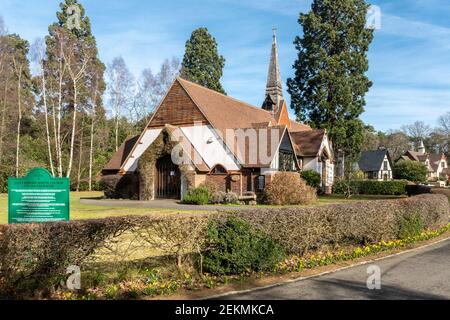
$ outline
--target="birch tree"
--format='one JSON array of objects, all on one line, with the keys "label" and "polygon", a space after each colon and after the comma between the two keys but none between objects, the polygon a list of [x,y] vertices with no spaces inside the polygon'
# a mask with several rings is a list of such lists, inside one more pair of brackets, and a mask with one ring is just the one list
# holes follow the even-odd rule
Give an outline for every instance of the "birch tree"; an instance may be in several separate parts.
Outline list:
[{"label": "birch tree", "polygon": [[133,76],[127,67],[123,57],[116,57],[108,66],[107,70],[108,80],[108,85],[109,103],[114,119],[115,151],[117,151],[119,147],[119,125],[123,110],[128,107],[133,98],[134,80]]},{"label": "birch tree", "polygon": [[89,159],[89,169],[88,185],[89,191],[92,191],[93,170],[94,150],[95,126],[97,119],[97,111],[98,107],[101,103],[101,96],[105,88],[105,84],[103,80],[104,67],[102,63],[101,65],[94,65],[90,73],[93,77],[91,79],[92,83],[90,95],[90,101],[91,105],[90,114],[91,121],[90,132]]},{"label": "birch tree", "polygon": [[47,86],[45,72],[44,68],[45,52],[45,47],[44,43],[42,39],[37,39],[33,44],[32,48],[33,54],[32,53],[33,59],[39,66],[39,73],[36,78],[40,79],[41,91],[41,95],[40,99],[43,106],[43,110],[44,114],[46,135],[48,156],[49,164],[50,169],[53,176],[55,175],[55,171],[53,161],[52,145],[51,140],[49,122],[49,112],[47,104]]},{"label": "birch tree", "polygon": [[85,71],[90,59],[89,52],[82,50],[81,53],[77,52],[78,48],[69,35],[65,50],[63,50],[63,57],[66,62],[69,76],[71,83],[72,83],[73,103],[71,134],[69,150],[69,158],[66,176],[70,178],[72,170],[75,141],[75,135],[76,129],[79,98],[79,93],[83,85],[82,81],[85,76]]}]

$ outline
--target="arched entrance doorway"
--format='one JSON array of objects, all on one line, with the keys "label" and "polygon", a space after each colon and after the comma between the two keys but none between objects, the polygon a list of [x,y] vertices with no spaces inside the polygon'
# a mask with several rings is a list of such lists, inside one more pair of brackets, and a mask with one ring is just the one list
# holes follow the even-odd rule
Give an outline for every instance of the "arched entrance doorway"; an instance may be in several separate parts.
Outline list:
[{"label": "arched entrance doorway", "polygon": [[167,155],[157,160],[156,164],[155,187],[155,198],[180,199],[181,193],[181,174],[178,166],[173,163],[170,155]]}]

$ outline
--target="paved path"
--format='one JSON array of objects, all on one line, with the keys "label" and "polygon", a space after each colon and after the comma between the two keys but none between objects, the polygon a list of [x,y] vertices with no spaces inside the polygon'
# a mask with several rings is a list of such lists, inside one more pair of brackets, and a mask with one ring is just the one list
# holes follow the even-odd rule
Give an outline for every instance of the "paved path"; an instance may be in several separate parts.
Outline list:
[{"label": "paved path", "polygon": [[[247,299],[275,299],[298,300],[321,299],[333,300],[368,299],[450,299],[450,239],[446,241],[421,249],[368,264],[347,269],[334,273],[257,291],[225,297],[224,299],[236,300]],[[368,278],[367,267],[373,264],[378,265],[381,269],[381,290],[369,290],[366,283]]]},{"label": "paved path", "polygon": [[80,203],[82,204],[98,206],[117,207],[143,208],[162,209],[199,211],[218,211],[241,210],[245,210],[252,209],[252,206],[221,206],[207,205],[201,206],[180,204],[177,200],[172,200],[168,199],[149,201],[116,200],[102,199],[80,199]]}]

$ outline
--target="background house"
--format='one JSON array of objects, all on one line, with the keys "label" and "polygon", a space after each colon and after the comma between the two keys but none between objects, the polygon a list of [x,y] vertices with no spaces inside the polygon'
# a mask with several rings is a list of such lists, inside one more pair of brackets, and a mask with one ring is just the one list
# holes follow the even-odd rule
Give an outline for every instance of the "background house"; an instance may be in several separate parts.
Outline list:
[{"label": "background house", "polygon": [[358,163],[359,170],[363,172],[366,179],[371,179],[381,181],[387,181],[393,179],[393,165],[392,160],[387,150],[378,150],[376,151],[367,151],[362,153],[360,159]]},{"label": "background house", "polygon": [[436,181],[440,179],[447,179],[449,174],[448,164],[448,160],[445,154],[427,153],[423,141],[421,141],[417,150],[418,151],[410,150],[408,151],[396,161],[408,160],[420,162],[426,166],[428,171],[428,181],[431,182]]}]

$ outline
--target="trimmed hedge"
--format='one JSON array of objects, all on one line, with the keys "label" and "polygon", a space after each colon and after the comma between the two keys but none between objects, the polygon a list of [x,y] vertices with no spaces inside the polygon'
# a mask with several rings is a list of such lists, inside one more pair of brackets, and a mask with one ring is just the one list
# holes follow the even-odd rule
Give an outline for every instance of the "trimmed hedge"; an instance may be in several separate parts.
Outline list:
[{"label": "trimmed hedge", "polygon": [[[205,233],[205,229],[209,220],[208,214],[197,214],[193,216],[162,217],[144,216],[117,217],[97,220],[85,220],[69,222],[15,225],[0,225],[0,299],[11,298],[47,297],[60,286],[62,280],[67,279],[66,268],[73,265],[79,266],[85,271],[85,263],[90,259],[95,259],[98,252],[102,251],[117,255],[115,257],[118,269],[124,263],[123,258],[128,253],[121,250],[133,250],[135,243],[139,243],[140,248],[144,247],[150,255],[158,252],[174,259],[166,261],[176,261],[176,265],[180,266],[185,256],[195,251],[201,246]],[[123,247],[128,248],[111,251],[117,244],[118,239],[124,242],[123,235],[129,243]]]},{"label": "trimmed hedge", "polygon": [[361,201],[349,203],[324,206],[314,206],[295,208],[271,209],[259,209],[241,212],[237,216],[248,221],[265,232],[284,247],[287,252],[291,253],[302,254],[310,250],[326,248],[330,246],[339,246],[345,244],[363,244],[374,243],[384,240],[391,240],[399,238],[402,220],[419,214],[425,229],[435,230],[447,224],[450,210],[448,198],[441,195],[423,195],[415,197],[402,199],[373,201]]},{"label": "trimmed hedge", "polygon": [[450,189],[438,188],[432,188],[431,193],[434,194],[439,194],[447,196],[450,202]]},{"label": "trimmed hedge", "polygon": [[[408,181],[403,180],[381,181],[371,180],[355,180],[350,182],[350,186],[353,194],[366,195],[404,195],[406,192],[406,186],[408,185]],[[333,192],[337,194],[344,194],[347,190],[348,182],[337,180],[334,184],[333,188]]]},{"label": "trimmed hedge", "polygon": [[66,223],[52,223],[21,225],[0,226],[0,297],[20,297],[29,293],[47,296],[64,277],[66,268],[72,265],[81,265],[85,260],[89,256],[110,237],[118,235],[132,226],[132,219],[124,218],[81,221]]}]

